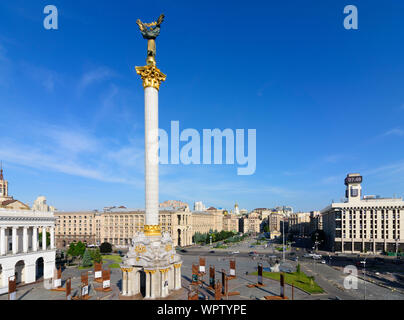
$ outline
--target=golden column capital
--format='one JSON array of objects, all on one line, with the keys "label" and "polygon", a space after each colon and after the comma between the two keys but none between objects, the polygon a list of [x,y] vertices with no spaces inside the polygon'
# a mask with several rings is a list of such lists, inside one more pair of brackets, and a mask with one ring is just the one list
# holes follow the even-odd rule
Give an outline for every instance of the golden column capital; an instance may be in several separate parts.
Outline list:
[{"label": "golden column capital", "polygon": [[179,268],[183,265],[180,263],[178,264],[174,264],[174,268]]},{"label": "golden column capital", "polygon": [[156,270],[144,270],[145,273],[154,274],[156,273]]},{"label": "golden column capital", "polygon": [[160,86],[161,83],[165,81],[167,76],[160,71],[155,65],[146,65],[148,66],[139,67],[135,67],[136,71],[141,77],[143,81],[143,85],[145,89],[148,87],[152,87],[158,90],[159,90]]}]

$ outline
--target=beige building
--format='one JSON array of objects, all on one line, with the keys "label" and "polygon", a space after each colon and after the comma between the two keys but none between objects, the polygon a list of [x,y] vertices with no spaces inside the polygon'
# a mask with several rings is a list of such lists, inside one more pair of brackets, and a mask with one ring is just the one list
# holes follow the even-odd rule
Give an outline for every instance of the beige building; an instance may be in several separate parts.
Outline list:
[{"label": "beige building", "polygon": [[291,213],[287,219],[288,223],[288,232],[289,232],[303,236],[308,236],[310,233],[310,212],[300,212],[296,213]]},{"label": "beige building", "polygon": [[374,196],[366,196],[362,197],[362,187],[361,189],[362,177],[358,174],[348,174],[345,180],[346,190],[346,198],[345,202],[339,203],[333,203],[321,211],[322,217],[323,229],[326,235],[327,246],[331,251],[355,253],[364,252],[380,253],[384,251],[389,251],[404,250],[403,231],[404,233],[404,201],[400,198],[381,198]]},{"label": "beige building", "polygon": [[[125,247],[130,244],[136,232],[140,232],[144,225],[144,211],[140,210],[121,209],[117,208],[108,210],[103,212],[55,212],[56,221],[56,242],[58,249],[67,246],[72,242],[76,242],[80,241],[88,244],[99,245],[103,242],[108,242],[116,246],[121,246]],[[163,232],[169,232],[175,245],[182,246],[187,246],[192,245],[192,236],[196,233],[208,233],[210,230],[217,231],[227,230],[224,227],[225,219],[224,210],[220,210],[212,207],[206,211],[198,212],[190,212],[188,205],[180,209],[160,209],[159,214],[159,220]],[[233,221],[232,227],[237,233],[238,229],[238,218]]]},{"label": "beige building", "polygon": [[268,216],[267,220],[268,219],[269,232],[272,233],[278,233],[282,231],[282,222],[284,218],[284,214],[279,212],[273,212]]},{"label": "beige building", "polygon": [[223,230],[226,231],[239,232],[239,219],[241,218],[233,214],[226,214],[223,218]]},{"label": "beige building", "polygon": [[198,211],[192,212],[192,235],[196,233],[201,233],[203,234],[208,233],[211,231],[217,231],[219,232],[223,230],[223,219],[224,217],[223,210],[219,210],[214,208],[210,208],[206,211]]},{"label": "beige building", "polygon": [[241,217],[239,220],[239,231],[243,233],[260,233],[261,229],[261,222],[260,215],[256,212],[252,212],[246,216]]},{"label": "beige building", "polygon": [[[57,218],[56,229],[56,242],[58,247],[63,247],[67,246],[72,242],[76,242],[80,241],[88,244],[99,245],[104,242],[108,242],[116,246],[120,246],[124,247],[129,245],[136,233],[142,231],[144,224],[144,211],[136,210],[111,209],[110,211],[98,212],[56,212],[55,217]],[[177,210],[160,210],[159,218],[162,228],[162,232],[169,232],[175,244],[181,246],[186,246],[192,244],[192,239],[191,212],[188,210],[181,211]]]}]

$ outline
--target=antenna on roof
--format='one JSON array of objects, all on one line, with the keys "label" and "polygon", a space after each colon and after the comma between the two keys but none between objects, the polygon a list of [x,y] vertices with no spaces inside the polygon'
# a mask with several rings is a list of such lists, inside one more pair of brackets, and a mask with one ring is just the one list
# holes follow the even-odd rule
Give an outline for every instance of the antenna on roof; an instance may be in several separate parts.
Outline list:
[{"label": "antenna on roof", "polygon": [[4,180],[3,174],[2,161],[0,161],[0,180]]}]

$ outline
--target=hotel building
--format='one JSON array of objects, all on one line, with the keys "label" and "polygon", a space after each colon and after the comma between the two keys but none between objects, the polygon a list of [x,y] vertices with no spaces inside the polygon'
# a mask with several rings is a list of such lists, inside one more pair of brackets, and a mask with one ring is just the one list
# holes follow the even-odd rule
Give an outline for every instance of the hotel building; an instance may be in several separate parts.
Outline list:
[{"label": "hotel building", "polygon": [[404,249],[403,232],[404,234],[404,201],[400,198],[382,198],[374,196],[362,196],[362,177],[358,174],[348,174],[345,180],[346,190],[346,198],[345,202],[339,203],[333,203],[325,208],[321,211],[323,227],[326,237],[326,244],[329,250],[336,252],[343,252],[356,253],[365,252],[372,253],[393,252]]}]

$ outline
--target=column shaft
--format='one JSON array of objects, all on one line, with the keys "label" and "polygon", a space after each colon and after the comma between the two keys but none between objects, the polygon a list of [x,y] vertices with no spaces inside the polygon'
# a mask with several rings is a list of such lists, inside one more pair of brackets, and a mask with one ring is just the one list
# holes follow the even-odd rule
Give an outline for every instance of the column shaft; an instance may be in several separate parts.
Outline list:
[{"label": "column shaft", "polygon": [[27,234],[28,229],[29,228],[25,227],[23,229],[23,252],[26,253],[28,252],[28,232]]},{"label": "column shaft", "polygon": [[37,227],[33,227],[32,242],[32,249],[35,253],[38,249],[38,240],[37,235],[38,229]]},{"label": "column shaft", "polygon": [[151,284],[150,273],[148,272],[146,272],[146,289],[145,287],[146,294],[145,298],[150,298]]},{"label": "column shaft", "polygon": [[55,240],[54,242],[55,238],[54,240],[55,236],[54,227],[51,227],[50,232],[50,245],[51,249],[55,249]]},{"label": "column shaft", "polygon": [[123,295],[127,295],[128,294],[128,290],[127,286],[128,282],[127,281],[127,272],[125,271],[123,271],[122,287],[122,291]]},{"label": "column shaft", "polygon": [[146,209],[145,218],[145,225],[159,225],[159,180],[159,173],[158,140],[158,90],[152,87],[147,87],[145,90],[145,199],[145,205]]},{"label": "column shaft", "polygon": [[47,235],[46,231],[46,227],[42,227],[42,249],[44,252],[47,248],[46,241],[46,235]]},{"label": "column shaft", "polygon": [[17,254],[18,250],[17,235],[17,227],[13,227],[12,230],[12,250],[13,254]]},{"label": "column shaft", "polygon": [[5,234],[5,228],[1,227],[0,230],[0,255],[5,255],[6,251]]}]

